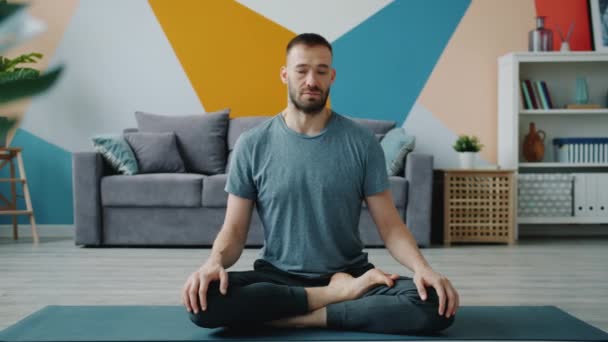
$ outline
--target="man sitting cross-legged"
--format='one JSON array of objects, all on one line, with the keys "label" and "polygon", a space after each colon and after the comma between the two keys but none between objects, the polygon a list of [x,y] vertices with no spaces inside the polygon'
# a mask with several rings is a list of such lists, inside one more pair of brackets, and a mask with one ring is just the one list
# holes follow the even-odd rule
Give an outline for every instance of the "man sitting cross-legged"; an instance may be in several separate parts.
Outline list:
[{"label": "man sitting cross-legged", "polygon": [[[284,111],[241,135],[234,149],[225,190],[229,193],[225,220],[207,261],[187,279],[182,291],[182,300],[194,323],[203,327],[245,327],[265,325],[287,327],[318,327],[387,333],[428,333],[442,330],[452,325],[459,302],[458,294],[447,278],[434,271],[422,256],[412,235],[401,219],[392,201],[383,152],[373,133],[349,119],[327,108],[326,102],[337,72],[332,67],[332,47],[321,35],[301,34],[290,41],[287,47],[286,65],[281,70],[280,77],[287,86],[288,104]],[[362,199],[365,201],[387,249],[396,260],[413,271],[413,278],[384,273],[369,262],[359,235],[358,228]],[[245,244],[254,203],[264,227],[264,246],[251,271],[225,271],[239,259]]]}]

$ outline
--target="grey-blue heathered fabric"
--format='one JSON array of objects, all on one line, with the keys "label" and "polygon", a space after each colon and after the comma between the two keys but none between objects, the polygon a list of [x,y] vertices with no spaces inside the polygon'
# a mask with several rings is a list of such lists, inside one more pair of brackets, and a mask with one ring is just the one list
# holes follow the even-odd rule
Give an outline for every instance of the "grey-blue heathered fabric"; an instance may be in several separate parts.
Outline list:
[{"label": "grey-blue heathered fabric", "polygon": [[258,212],[264,226],[265,244],[259,256],[284,271],[310,277],[336,272],[353,267],[362,267],[368,264],[367,254],[362,251],[363,247],[358,228],[362,201],[365,197],[389,189],[389,184],[383,152],[373,133],[366,128],[343,116],[333,112],[325,128],[318,135],[310,136],[296,132],[288,127],[280,114],[241,135],[234,149],[228,179],[225,190],[237,196],[255,200]]}]

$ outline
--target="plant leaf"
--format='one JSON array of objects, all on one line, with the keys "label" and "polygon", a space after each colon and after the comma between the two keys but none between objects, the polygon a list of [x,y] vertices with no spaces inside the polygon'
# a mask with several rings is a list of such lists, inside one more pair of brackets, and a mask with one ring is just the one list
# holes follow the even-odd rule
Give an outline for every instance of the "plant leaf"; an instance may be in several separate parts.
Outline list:
[{"label": "plant leaf", "polygon": [[63,67],[61,66],[35,79],[24,79],[0,84],[0,104],[5,103],[26,97],[36,95],[43,92],[53,85],[63,71]]},{"label": "plant leaf", "polygon": [[5,19],[6,19],[16,13],[21,9],[25,7],[25,5],[17,4],[9,4],[6,2],[1,2],[0,0],[0,23]]},{"label": "plant leaf", "polygon": [[30,68],[19,68],[14,71],[10,72],[4,72],[0,71],[0,84],[6,83],[8,82],[26,79],[34,79],[39,77],[40,73],[38,70]]}]

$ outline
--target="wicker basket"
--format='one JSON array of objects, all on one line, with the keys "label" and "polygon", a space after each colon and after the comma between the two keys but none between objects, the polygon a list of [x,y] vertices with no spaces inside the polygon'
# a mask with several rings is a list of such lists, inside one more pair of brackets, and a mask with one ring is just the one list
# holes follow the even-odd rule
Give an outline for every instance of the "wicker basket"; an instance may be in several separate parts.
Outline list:
[{"label": "wicker basket", "polygon": [[446,170],[444,184],[444,244],[448,246],[455,242],[497,242],[513,244],[514,240],[515,213],[514,208],[516,192],[514,170],[508,170]]}]

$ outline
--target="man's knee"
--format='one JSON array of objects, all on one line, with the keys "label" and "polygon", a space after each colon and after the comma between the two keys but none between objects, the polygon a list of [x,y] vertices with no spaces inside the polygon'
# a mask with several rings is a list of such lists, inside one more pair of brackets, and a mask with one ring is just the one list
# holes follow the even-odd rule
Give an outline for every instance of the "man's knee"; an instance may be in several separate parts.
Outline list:
[{"label": "man's knee", "polygon": [[427,332],[438,332],[446,329],[452,325],[455,319],[454,315],[446,319],[445,313],[448,307],[447,299],[444,308],[444,315],[439,315],[439,297],[436,291],[433,287],[426,287],[427,299],[423,301],[418,295],[418,304],[424,308],[425,316],[424,323],[422,329]]},{"label": "man's knee", "polygon": [[225,306],[221,302],[223,298],[220,297],[219,288],[219,281],[214,281],[209,284],[209,287],[207,293],[207,308],[204,312],[199,305],[197,313],[189,312],[190,320],[195,324],[201,327],[208,328],[216,328],[225,325],[224,313],[217,309]]},{"label": "man's knee", "polygon": [[213,315],[215,314],[209,311],[211,310],[203,311],[199,310],[196,314],[190,311],[190,320],[198,326],[205,328],[214,328],[221,327],[222,323],[217,315]]},{"label": "man's knee", "polygon": [[446,318],[445,315],[439,315],[437,310],[429,312],[427,311],[423,326],[421,329],[422,331],[430,333],[436,333],[444,330],[451,326],[456,318],[453,316],[448,317],[450,318]]}]

